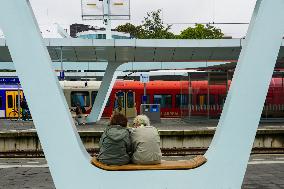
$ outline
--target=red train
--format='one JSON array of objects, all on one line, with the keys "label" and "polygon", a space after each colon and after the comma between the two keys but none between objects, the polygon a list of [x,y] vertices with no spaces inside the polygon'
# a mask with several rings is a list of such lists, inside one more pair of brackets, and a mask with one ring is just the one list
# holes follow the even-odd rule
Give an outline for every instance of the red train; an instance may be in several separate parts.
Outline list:
[{"label": "red train", "polygon": [[[171,118],[191,115],[192,116],[200,116],[219,117],[222,111],[223,106],[230,83],[229,80],[227,88],[225,84],[210,84],[209,89],[208,88],[208,81],[193,81],[189,83],[188,81],[150,81],[147,85],[146,89],[147,97],[147,104],[160,104],[161,110],[161,117],[166,118]],[[116,94],[122,102],[122,112],[128,117],[134,117],[135,115],[140,113],[140,106],[142,102],[142,98],[144,91],[143,84],[138,81],[122,81],[118,80],[115,84],[109,98],[103,113],[103,117],[110,117],[113,111],[115,96]],[[90,112],[90,107],[93,103],[100,85],[100,81],[88,81],[87,87],[85,87],[85,82],[78,82],[66,81],[60,84],[63,86],[65,96],[70,107],[74,107],[77,101],[86,107]],[[284,114],[284,90],[282,78],[273,78],[271,81],[263,113],[263,117],[282,117]]]}]

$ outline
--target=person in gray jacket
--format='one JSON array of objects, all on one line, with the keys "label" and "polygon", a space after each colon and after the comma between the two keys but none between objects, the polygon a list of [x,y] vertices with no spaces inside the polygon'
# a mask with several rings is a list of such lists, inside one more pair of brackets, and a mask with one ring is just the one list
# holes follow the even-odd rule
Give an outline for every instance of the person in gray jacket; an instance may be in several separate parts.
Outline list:
[{"label": "person in gray jacket", "polygon": [[152,126],[150,126],[150,122],[148,117],[145,115],[138,115],[134,120],[134,125],[133,123],[134,128],[132,132],[131,131],[131,136],[133,151],[132,162],[135,164],[160,164],[161,162],[161,158],[162,156],[160,148],[160,137],[158,132],[156,128]]},{"label": "person in gray jacket", "polygon": [[129,130],[126,128],[127,124],[127,119],[123,114],[117,113],[119,114],[115,114],[111,117],[110,124],[103,133],[99,143],[100,149],[98,157],[97,155],[97,160],[105,164],[110,165],[122,165],[127,164],[130,162],[131,152],[131,144]]}]

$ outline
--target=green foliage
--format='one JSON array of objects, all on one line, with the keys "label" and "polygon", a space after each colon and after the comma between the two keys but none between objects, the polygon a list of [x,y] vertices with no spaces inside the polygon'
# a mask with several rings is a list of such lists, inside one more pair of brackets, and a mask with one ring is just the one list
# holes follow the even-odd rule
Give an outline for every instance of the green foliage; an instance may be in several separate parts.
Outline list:
[{"label": "green foliage", "polygon": [[181,32],[180,35],[174,35],[171,31],[170,33],[171,25],[165,25],[162,20],[160,15],[162,10],[158,9],[157,11],[153,11],[148,13],[141,25],[136,26],[130,23],[127,23],[123,25],[119,25],[116,29],[117,31],[122,32],[129,33],[132,38],[143,39],[176,39],[174,38],[183,39],[219,39],[223,37],[224,35],[221,30],[215,27],[208,24],[204,26],[204,25],[200,24],[196,24],[195,27],[189,27]]},{"label": "green foliage", "polygon": [[195,27],[189,27],[181,32],[181,34],[176,38],[183,39],[219,39],[223,37],[224,35],[220,29],[216,28],[215,27],[208,24],[205,26],[201,24],[196,24]]},{"label": "green foliage", "polygon": [[136,26],[130,23],[127,23],[123,25],[119,25],[116,29],[117,31],[122,32],[129,33],[132,38],[137,38],[137,39],[141,38],[145,38],[146,34],[144,30],[143,31],[142,26]]},{"label": "green foliage", "polygon": [[146,33],[146,38],[149,39],[170,39],[175,38],[175,35],[169,31],[171,29],[171,25],[164,25],[164,23],[163,23],[160,15],[161,13],[161,9],[156,10],[158,11],[153,11],[149,13],[147,13],[147,15],[144,19],[142,26],[143,29]]},{"label": "green foliage", "polygon": [[170,25],[164,25],[160,16],[161,11],[159,8],[159,10],[148,13],[141,25],[136,26],[130,23],[127,23],[123,25],[118,26],[116,29],[117,31],[122,32],[130,33],[131,37],[133,37],[139,39],[170,39],[175,38],[175,35],[169,31],[171,27]]}]

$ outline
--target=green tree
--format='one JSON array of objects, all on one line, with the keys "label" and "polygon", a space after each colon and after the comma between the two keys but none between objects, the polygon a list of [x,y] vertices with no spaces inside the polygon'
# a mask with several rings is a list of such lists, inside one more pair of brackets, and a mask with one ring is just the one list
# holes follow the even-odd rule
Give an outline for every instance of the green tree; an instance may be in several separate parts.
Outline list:
[{"label": "green tree", "polygon": [[156,10],[158,11],[153,11],[149,13],[147,13],[147,15],[144,19],[142,26],[143,29],[146,33],[146,38],[151,39],[170,39],[175,38],[175,36],[172,32],[168,31],[171,29],[171,25],[164,25],[160,15],[161,15],[161,9]]},{"label": "green tree", "polygon": [[175,38],[175,35],[169,31],[171,29],[171,25],[164,25],[161,18],[160,13],[161,15],[161,10],[159,9],[160,10],[149,12],[151,13],[147,13],[147,15],[144,19],[141,25],[136,26],[130,23],[127,23],[123,25],[119,25],[116,29],[117,31],[122,32],[130,33],[131,37],[137,38],[140,39],[170,39]]},{"label": "green tree", "polygon": [[223,37],[224,35],[221,30],[211,25],[207,24],[205,26],[201,24],[196,24],[195,27],[189,27],[181,32],[180,35],[177,36],[177,38],[182,39],[219,39]]},{"label": "green tree", "polygon": [[116,29],[117,31],[122,32],[129,33],[132,38],[145,38],[146,33],[142,28],[142,26],[136,26],[130,23],[125,23],[127,24],[117,26]]},{"label": "green tree", "polygon": [[156,11],[148,12],[141,25],[136,26],[130,23],[128,23],[119,26],[115,29],[120,32],[130,33],[131,37],[139,39],[172,39],[176,38],[181,39],[219,39],[223,37],[224,35],[221,30],[211,25],[207,24],[206,25],[200,24],[196,24],[195,27],[189,27],[181,32],[180,35],[175,35],[171,32],[170,31],[172,25],[164,24],[161,18],[161,10],[159,9]]}]

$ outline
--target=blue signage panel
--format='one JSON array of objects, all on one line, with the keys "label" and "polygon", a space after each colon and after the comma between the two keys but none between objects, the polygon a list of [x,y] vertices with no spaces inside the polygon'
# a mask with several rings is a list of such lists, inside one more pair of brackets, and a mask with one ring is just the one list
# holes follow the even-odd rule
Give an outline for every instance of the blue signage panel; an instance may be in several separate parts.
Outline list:
[{"label": "blue signage panel", "polygon": [[151,105],[150,113],[151,112],[159,112],[159,108],[158,105]]},{"label": "blue signage panel", "polygon": [[143,95],[142,98],[143,105],[144,104],[148,103],[147,102],[147,95]]},{"label": "blue signage panel", "polygon": [[65,75],[64,71],[60,71],[60,79],[63,80],[64,80],[65,76]]},{"label": "blue signage panel", "polygon": [[8,78],[0,78],[0,83],[3,84],[16,84],[20,83],[19,78],[10,78],[6,77]]}]

